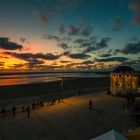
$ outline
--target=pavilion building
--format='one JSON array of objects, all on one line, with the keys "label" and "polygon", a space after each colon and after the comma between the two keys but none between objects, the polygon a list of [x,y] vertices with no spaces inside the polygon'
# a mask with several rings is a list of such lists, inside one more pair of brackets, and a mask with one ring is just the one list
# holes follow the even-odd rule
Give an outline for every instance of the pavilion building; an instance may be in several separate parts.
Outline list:
[{"label": "pavilion building", "polygon": [[111,93],[109,94],[116,95],[124,96],[127,95],[129,93],[133,95],[136,95],[137,96],[138,81],[138,77],[135,71],[135,70],[128,66],[119,66],[113,70],[110,74],[110,91]]}]

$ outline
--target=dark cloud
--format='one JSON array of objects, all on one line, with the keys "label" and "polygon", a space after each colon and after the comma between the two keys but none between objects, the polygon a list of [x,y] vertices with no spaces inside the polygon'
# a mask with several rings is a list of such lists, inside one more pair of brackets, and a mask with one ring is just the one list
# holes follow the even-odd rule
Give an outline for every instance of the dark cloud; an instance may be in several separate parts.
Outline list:
[{"label": "dark cloud", "polygon": [[116,49],[115,52],[116,53],[131,54],[138,54],[140,51],[140,41],[136,42],[138,43],[129,43],[125,45],[123,49]]},{"label": "dark cloud", "polygon": [[90,35],[91,35],[92,31],[93,31],[93,27],[89,25],[85,25],[87,24],[78,26],[70,25],[67,30],[68,35],[74,35],[72,36],[78,35],[86,37]]},{"label": "dark cloud", "polygon": [[101,54],[100,57],[109,57],[113,55],[111,54],[107,53],[105,54]]},{"label": "dark cloud", "polygon": [[89,45],[85,50],[84,49],[82,53],[89,53],[95,51],[96,51],[96,47],[94,46]]},{"label": "dark cloud", "polygon": [[77,39],[73,42],[75,43],[80,44],[87,42],[85,39],[81,38]]},{"label": "dark cloud", "polygon": [[60,42],[60,40],[61,40],[58,36],[49,34],[45,34],[41,37],[44,39],[53,40]]},{"label": "dark cloud", "polygon": [[74,54],[69,54],[68,56],[73,59],[85,59],[90,58],[90,55],[85,54],[81,53],[76,53]]},{"label": "dark cloud", "polygon": [[30,59],[27,64],[29,64],[27,65],[31,68],[35,66],[40,65],[45,63],[45,61],[36,59]]},{"label": "dark cloud", "polygon": [[108,42],[112,39],[109,37],[105,37],[107,38],[102,38],[100,42],[96,44],[96,50],[100,50],[101,49],[109,47],[108,46]]},{"label": "dark cloud", "polygon": [[111,53],[112,51],[112,49],[110,49],[109,48],[108,53]]},{"label": "dark cloud", "polygon": [[82,53],[72,53],[68,51],[66,52],[64,52],[63,55],[67,56],[73,59],[85,59],[90,58],[90,55],[89,55]]},{"label": "dark cloud", "polygon": [[94,62],[89,60],[85,61],[84,60],[81,64],[89,65],[90,64],[94,64]]},{"label": "dark cloud", "polygon": [[64,63],[70,63],[71,61],[62,60],[59,62]]},{"label": "dark cloud", "polygon": [[127,57],[111,57],[109,58],[104,58],[98,59],[98,58],[94,61],[101,62],[109,62],[113,61],[124,62],[130,59],[126,58]]},{"label": "dark cloud", "polygon": [[65,50],[69,49],[69,46],[65,43],[61,43],[59,44],[58,45],[58,46]]},{"label": "dark cloud", "polygon": [[34,54],[32,53],[22,53],[8,52],[3,53],[9,55],[10,55],[19,59],[26,60],[24,61],[29,61],[34,59],[38,59],[51,60],[56,60],[60,58],[62,56],[60,55],[55,55],[51,53],[45,53],[47,54],[39,53]]},{"label": "dark cloud", "polygon": [[56,60],[60,58],[61,57],[60,53],[59,55],[57,55],[50,53],[42,54],[44,53],[38,53],[34,55],[36,56],[35,57],[46,60]]},{"label": "dark cloud", "polygon": [[[83,52],[84,53],[89,53],[95,51],[99,51],[97,50],[103,49],[108,47],[108,42],[112,39],[109,37],[105,37],[107,38],[103,38],[99,41],[101,42],[96,42],[95,38],[94,37],[92,41],[92,39],[87,43],[87,47],[86,48]],[[84,44],[84,46],[85,46],[85,45]]]},{"label": "dark cloud", "polygon": [[0,49],[9,50],[22,50],[23,48],[23,46],[18,44],[14,42],[12,42],[8,39],[10,38],[2,37],[0,39]]},{"label": "dark cloud", "polygon": [[132,0],[130,4],[129,3],[129,7],[134,13],[135,14],[132,20],[132,23],[136,25],[139,25],[140,27],[140,0]]},{"label": "dark cloud", "polygon": [[118,16],[119,17],[116,17],[114,21],[112,27],[113,25],[113,30],[116,31],[120,30],[123,25],[123,23],[122,18]]}]

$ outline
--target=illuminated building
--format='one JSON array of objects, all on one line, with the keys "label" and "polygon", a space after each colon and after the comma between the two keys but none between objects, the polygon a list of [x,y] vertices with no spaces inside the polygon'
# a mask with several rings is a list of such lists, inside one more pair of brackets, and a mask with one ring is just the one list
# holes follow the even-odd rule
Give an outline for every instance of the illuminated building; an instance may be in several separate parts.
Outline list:
[{"label": "illuminated building", "polygon": [[128,94],[129,93],[134,94],[132,95],[137,95],[138,78],[138,77],[135,71],[135,70],[128,66],[120,66],[116,68],[111,72],[110,77],[110,90],[112,95],[124,95],[124,96]]}]

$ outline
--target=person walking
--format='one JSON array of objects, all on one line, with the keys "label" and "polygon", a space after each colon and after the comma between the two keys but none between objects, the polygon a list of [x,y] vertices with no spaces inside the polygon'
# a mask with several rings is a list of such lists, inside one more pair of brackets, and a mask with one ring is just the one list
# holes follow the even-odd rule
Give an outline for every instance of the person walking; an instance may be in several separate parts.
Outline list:
[{"label": "person walking", "polygon": [[90,98],[89,103],[89,108],[91,112],[92,109],[92,100]]},{"label": "person walking", "polygon": [[27,113],[27,117],[30,117],[30,107],[29,105],[26,109]]},{"label": "person walking", "polygon": [[14,105],[12,108],[12,113],[13,117],[15,117],[16,111],[16,107]]}]

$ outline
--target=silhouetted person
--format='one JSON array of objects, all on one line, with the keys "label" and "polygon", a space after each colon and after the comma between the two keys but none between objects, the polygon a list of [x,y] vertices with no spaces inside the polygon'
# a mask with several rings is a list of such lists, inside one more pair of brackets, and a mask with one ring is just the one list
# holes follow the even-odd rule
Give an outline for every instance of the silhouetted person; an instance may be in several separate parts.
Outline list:
[{"label": "silhouetted person", "polygon": [[15,117],[16,111],[16,107],[14,105],[12,108],[12,113],[13,117]]},{"label": "silhouetted person", "polygon": [[60,103],[60,98],[58,98],[58,103]]},{"label": "silhouetted person", "polygon": [[89,100],[89,108],[91,112],[92,109],[92,100]]},{"label": "silhouetted person", "polygon": [[1,110],[2,115],[3,117],[6,113],[6,109],[3,107]]},{"label": "silhouetted person", "polygon": [[82,91],[80,88],[78,92],[79,96],[81,95],[81,91]]},{"label": "silhouetted person", "polygon": [[34,109],[36,105],[36,103],[34,101],[32,104],[32,109]]},{"label": "silhouetted person", "polygon": [[52,105],[55,104],[56,100],[54,98],[52,101]]},{"label": "silhouetted person", "polygon": [[30,107],[29,105],[26,109],[27,113],[27,117],[30,117]]}]

